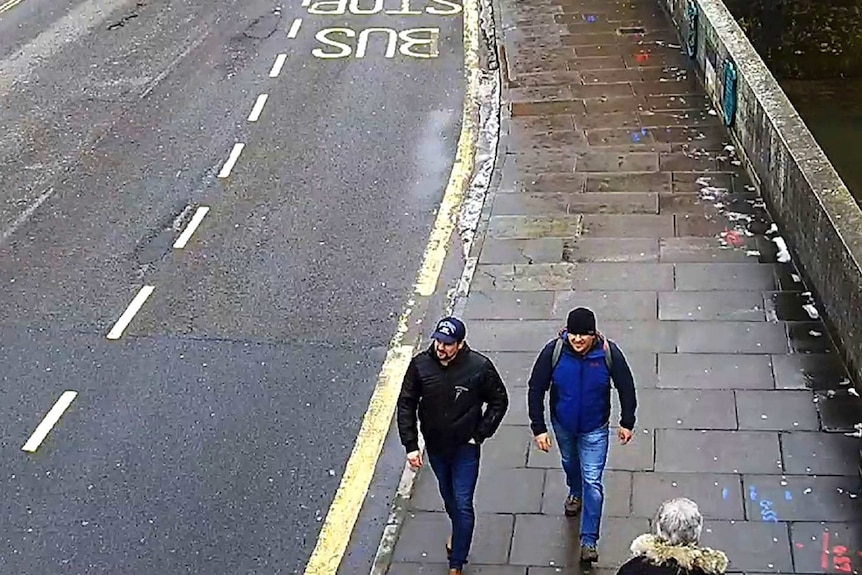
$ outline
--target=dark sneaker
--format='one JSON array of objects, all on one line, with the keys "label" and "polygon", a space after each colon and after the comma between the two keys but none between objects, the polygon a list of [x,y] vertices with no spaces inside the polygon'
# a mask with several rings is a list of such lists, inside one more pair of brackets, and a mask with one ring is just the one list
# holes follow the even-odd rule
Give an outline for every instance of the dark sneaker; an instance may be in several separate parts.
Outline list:
[{"label": "dark sneaker", "polygon": [[596,562],[598,559],[598,555],[596,547],[591,545],[581,545],[581,562]]},{"label": "dark sneaker", "polygon": [[566,517],[573,517],[577,516],[581,512],[582,506],[582,501],[580,498],[569,495],[566,499],[564,505],[564,509]]}]

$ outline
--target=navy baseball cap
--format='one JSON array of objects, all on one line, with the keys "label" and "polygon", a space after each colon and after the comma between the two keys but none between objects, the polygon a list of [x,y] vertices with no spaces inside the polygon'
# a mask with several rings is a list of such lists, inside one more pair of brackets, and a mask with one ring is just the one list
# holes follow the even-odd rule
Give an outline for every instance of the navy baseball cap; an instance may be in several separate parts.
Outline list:
[{"label": "navy baseball cap", "polygon": [[463,341],[466,336],[466,327],[462,321],[454,317],[447,317],[440,320],[437,324],[435,331],[432,336],[433,339],[449,344]]}]

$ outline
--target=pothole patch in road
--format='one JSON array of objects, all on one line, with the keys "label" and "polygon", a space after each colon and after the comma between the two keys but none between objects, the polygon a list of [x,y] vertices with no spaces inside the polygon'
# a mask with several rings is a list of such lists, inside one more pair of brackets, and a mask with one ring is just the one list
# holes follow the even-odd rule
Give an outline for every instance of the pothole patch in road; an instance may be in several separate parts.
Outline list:
[{"label": "pothole patch in road", "polygon": [[259,17],[253,21],[243,33],[245,37],[253,39],[261,40],[269,38],[279,27],[282,16],[282,11],[281,7],[276,7],[268,14]]},{"label": "pothole patch in road", "polygon": [[164,258],[170,251],[177,236],[191,219],[197,206],[186,202],[176,205],[172,213],[164,218],[158,228],[154,230],[140,241],[134,251],[136,261],[141,275],[151,270],[152,266]]}]

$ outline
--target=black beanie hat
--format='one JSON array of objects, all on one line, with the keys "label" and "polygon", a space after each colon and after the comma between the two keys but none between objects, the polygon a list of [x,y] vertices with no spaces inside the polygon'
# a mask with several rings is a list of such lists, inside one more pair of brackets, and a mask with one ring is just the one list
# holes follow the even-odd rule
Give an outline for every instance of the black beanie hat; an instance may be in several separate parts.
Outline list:
[{"label": "black beanie hat", "polygon": [[570,312],[567,319],[567,332],[574,335],[592,335],[596,334],[596,319],[594,313],[587,308],[579,307]]}]

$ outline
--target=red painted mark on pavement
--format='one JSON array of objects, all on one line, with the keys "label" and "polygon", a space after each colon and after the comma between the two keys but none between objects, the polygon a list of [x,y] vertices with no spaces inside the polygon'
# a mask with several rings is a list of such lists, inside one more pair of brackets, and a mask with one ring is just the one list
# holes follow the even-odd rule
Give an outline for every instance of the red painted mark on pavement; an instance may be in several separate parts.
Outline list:
[{"label": "red painted mark on pavement", "polygon": [[[846,545],[835,545],[830,547],[830,535],[827,530],[823,535],[822,543],[821,566],[824,572],[829,572],[831,566],[831,570],[843,573],[853,573],[852,560],[848,553],[862,557],[862,551],[851,552]],[[830,564],[830,555],[832,559]]]},{"label": "red painted mark on pavement", "polygon": [[833,566],[835,570],[842,572],[852,573],[851,558],[846,556],[848,550],[847,546],[837,545],[832,548],[833,558]]}]

